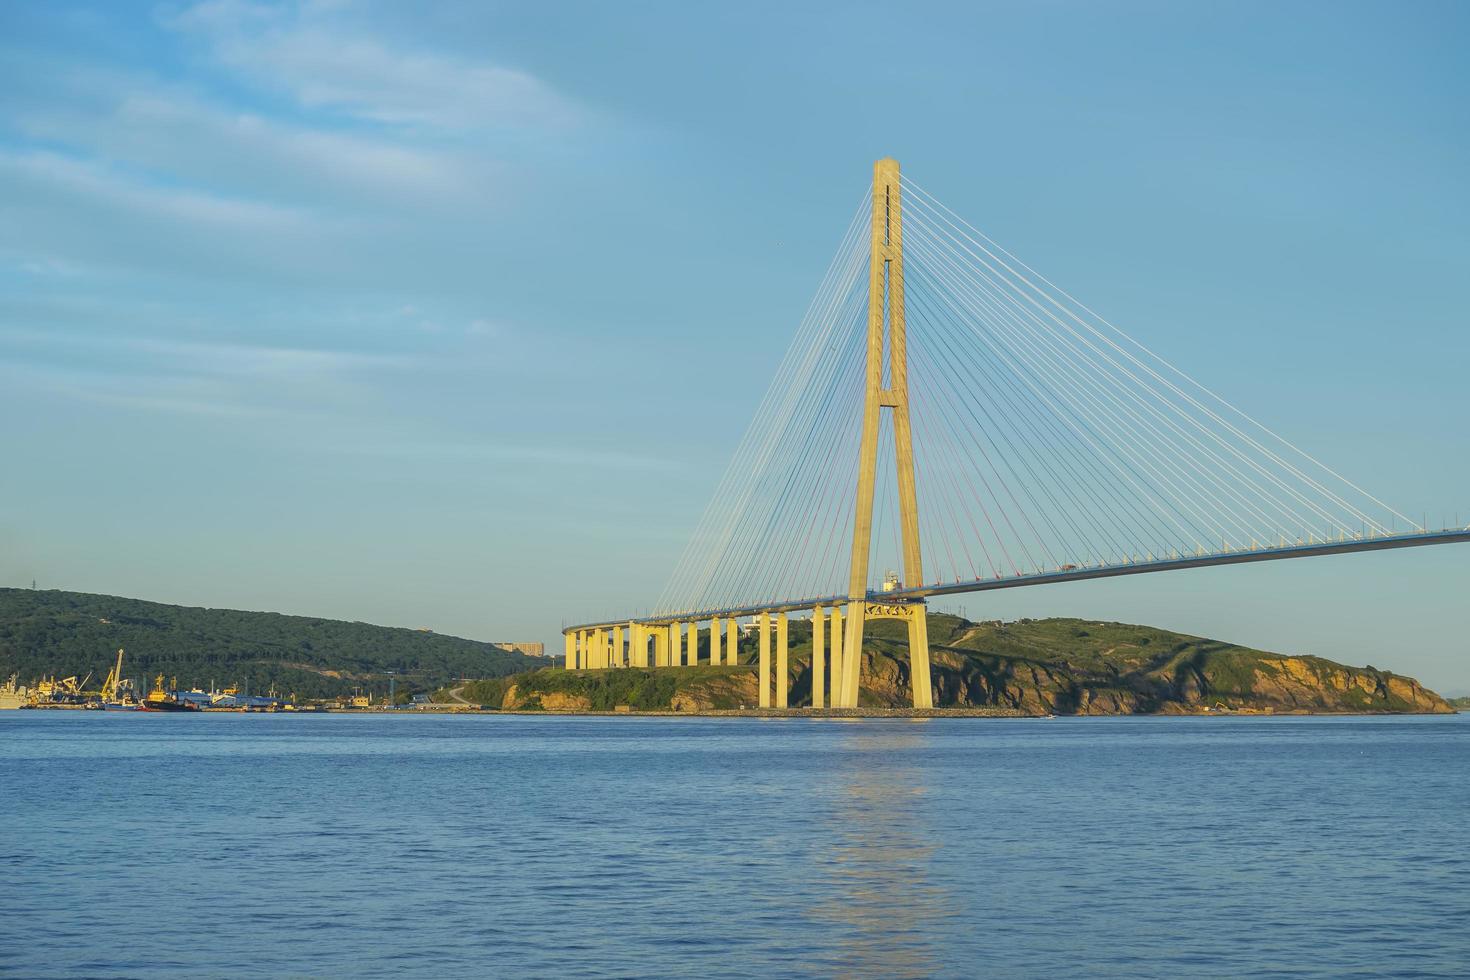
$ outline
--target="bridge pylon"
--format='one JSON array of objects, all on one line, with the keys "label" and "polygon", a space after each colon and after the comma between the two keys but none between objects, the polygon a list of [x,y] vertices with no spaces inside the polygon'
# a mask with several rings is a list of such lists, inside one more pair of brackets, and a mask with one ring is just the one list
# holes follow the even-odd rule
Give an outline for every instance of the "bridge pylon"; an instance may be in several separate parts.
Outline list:
[{"label": "bridge pylon", "polygon": [[[838,687],[833,693],[833,707],[857,708],[864,623],[871,611],[867,599],[875,489],[882,411],[892,413],[903,556],[901,574],[904,589],[921,587],[923,579],[909,404],[904,294],[902,201],[898,162],[890,157],[875,162],[872,192],[865,401],[851,558],[846,625]],[[924,600],[908,601],[901,617],[908,621],[914,707],[932,707]]]}]

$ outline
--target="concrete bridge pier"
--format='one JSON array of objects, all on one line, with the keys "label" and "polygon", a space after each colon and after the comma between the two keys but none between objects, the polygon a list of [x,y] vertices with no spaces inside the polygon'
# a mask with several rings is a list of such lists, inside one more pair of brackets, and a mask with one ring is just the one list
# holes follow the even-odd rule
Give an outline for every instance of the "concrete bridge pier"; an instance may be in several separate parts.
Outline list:
[{"label": "concrete bridge pier", "polygon": [[824,607],[819,605],[813,611],[812,623],[813,637],[811,677],[811,707],[816,708],[823,708],[825,703],[824,679],[825,665],[825,637],[826,615]]},{"label": "concrete bridge pier", "polygon": [[758,627],[758,706],[764,709],[771,706],[770,620],[770,613],[763,612],[759,614]]},{"label": "concrete bridge pier", "polygon": [[738,663],[738,629],[736,620],[733,616],[726,619],[726,664],[733,666]]},{"label": "concrete bridge pier", "polygon": [[831,654],[829,668],[828,702],[831,707],[840,707],[840,678],[843,672],[845,659],[844,644],[844,614],[841,606],[834,606],[830,616],[830,632]]},{"label": "concrete bridge pier", "polygon": [[776,695],[775,706],[779,708],[787,708],[789,703],[789,662],[788,647],[789,631],[787,613],[778,614],[776,626],[777,639],[776,650]]},{"label": "concrete bridge pier", "polygon": [[921,605],[916,608],[908,621],[908,636],[910,656],[912,699],[915,708],[933,708],[933,701],[929,651],[927,636],[927,618],[925,608]]},{"label": "concrete bridge pier", "polygon": [[720,640],[721,625],[718,618],[713,618],[710,622],[709,632],[710,642],[710,666],[717,666],[721,663]]}]

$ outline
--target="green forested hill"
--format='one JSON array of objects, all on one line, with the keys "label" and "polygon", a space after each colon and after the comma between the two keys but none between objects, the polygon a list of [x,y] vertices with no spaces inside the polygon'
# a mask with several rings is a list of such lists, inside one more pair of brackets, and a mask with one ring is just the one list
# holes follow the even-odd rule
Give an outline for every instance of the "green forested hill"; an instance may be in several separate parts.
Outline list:
[{"label": "green forested hill", "polygon": [[529,669],[545,662],[506,651],[491,644],[416,630],[262,612],[176,606],[112,596],[56,591],[0,589],[0,679],[17,672],[24,684],[44,674],[104,677],[119,647],[126,650],[124,675],[137,678],[161,673],[177,678],[182,687],[238,683],[260,693],[271,686],[306,697],[334,696],[361,687],[385,695],[388,669],[397,672],[399,691],[435,688],[459,676],[492,677]]}]

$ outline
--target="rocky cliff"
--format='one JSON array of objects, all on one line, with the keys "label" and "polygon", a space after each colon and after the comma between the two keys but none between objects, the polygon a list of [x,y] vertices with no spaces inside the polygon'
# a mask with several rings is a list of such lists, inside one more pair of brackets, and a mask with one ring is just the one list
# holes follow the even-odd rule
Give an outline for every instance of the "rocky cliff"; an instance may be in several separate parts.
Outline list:
[{"label": "rocky cliff", "polygon": [[[946,617],[933,617],[930,641],[936,704],[1008,706],[1031,711],[1068,714],[1191,713],[1209,711],[1334,712],[1447,712],[1452,710],[1445,700],[1412,679],[1371,667],[1351,667],[1318,657],[1276,654],[1142,626],[1063,619],[977,624]],[[874,704],[898,704],[909,700],[907,646],[895,632],[883,637],[881,625],[864,657],[865,692]]]}]

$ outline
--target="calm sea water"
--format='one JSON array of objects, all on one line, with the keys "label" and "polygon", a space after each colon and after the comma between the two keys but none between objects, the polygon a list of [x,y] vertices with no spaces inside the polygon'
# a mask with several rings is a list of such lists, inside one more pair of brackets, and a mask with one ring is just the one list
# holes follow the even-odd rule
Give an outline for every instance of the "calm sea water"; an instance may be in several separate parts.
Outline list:
[{"label": "calm sea water", "polygon": [[1260,718],[859,721],[517,717],[161,715],[7,711],[0,715],[0,972],[21,976],[769,976],[1345,975],[1464,976],[1470,973],[1470,718]]}]

